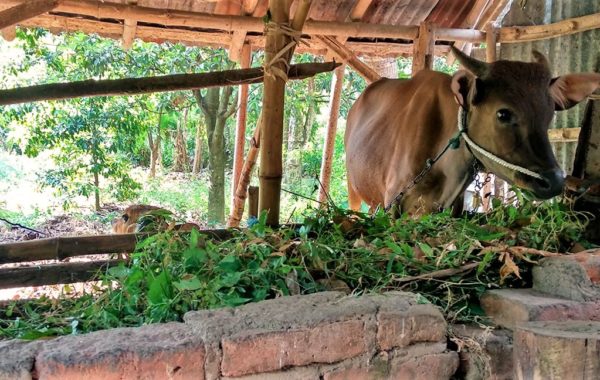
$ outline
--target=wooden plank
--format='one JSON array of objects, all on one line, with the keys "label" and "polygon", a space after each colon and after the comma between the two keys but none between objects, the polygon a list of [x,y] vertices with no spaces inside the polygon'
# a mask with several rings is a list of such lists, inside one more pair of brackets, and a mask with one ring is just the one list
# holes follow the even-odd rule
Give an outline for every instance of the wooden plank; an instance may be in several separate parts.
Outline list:
[{"label": "wooden plank", "polygon": [[[240,86],[238,101],[237,119],[235,137],[232,188],[232,205],[234,204],[236,192],[244,161],[245,140],[248,98],[248,94],[249,86],[245,84]],[[250,45],[246,44],[243,47],[240,64],[242,68],[249,68],[251,59],[251,50]]]},{"label": "wooden plank", "polygon": [[373,0],[357,0],[349,15],[348,16],[348,20],[351,21],[357,21],[362,20],[363,17],[373,2]]},{"label": "wooden plank", "polygon": [[[131,78],[115,80],[90,80],[74,82],[50,84],[24,87],[7,90],[0,90],[0,105],[4,105],[47,100],[55,100],[79,97],[119,95],[125,94],[129,95],[146,93],[196,89],[221,86],[228,86],[263,82],[263,68],[253,68],[251,69],[228,70],[218,72],[194,74],[182,74],[142,78]],[[288,79],[303,79],[320,73],[334,70],[339,64],[331,63],[307,63],[290,66]]]},{"label": "wooden plank", "polygon": [[20,4],[4,10],[0,11],[0,30],[17,24],[21,22],[52,10],[56,8],[58,4],[58,0],[31,0],[29,1],[25,1]]},{"label": "wooden plank", "polygon": [[333,161],[334,146],[337,129],[337,124],[339,116],[342,89],[345,69],[345,64],[334,70],[331,86],[331,97],[329,107],[329,117],[323,151],[320,175],[320,187],[318,197],[318,201],[323,204],[327,204],[329,198],[331,174]]},{"label": "wooden plank", "polygon": [[381,78],[378,73],[367,65],[358,59],[354,53],[334,38],[329,36],[316,36],[315,38],[322,42],[330,51],[333,55],[356,71],[360,75],[369,83],[371,83]]},{"label": "wooden plank", "polygon": [[416,75],[416,73],[424,69],[431,69],[433,65],[434,49],[434,33],[431,24],[425,22],[421,24],[419,31],[419,35],[418,39],[414,45],[414,50],[412,66],[412,76]]},{"label": "wooden plank", "polygon": [[136,20],[129,19],[125,19],[124,22],[122,42],[123,49],[130,49],[133,43],[135,36],[136,36],[137,22]]},{"label": "wooden plank", "polygon": [[123,262],[122,260],[99,260],[101,261],[79,262],[50,264],[26,267],[8,268],[0,269],[0,289],[35,286],[62,284],[91,281],[97,279],[99,272],[106,271],[109,267],[116,266]]}]

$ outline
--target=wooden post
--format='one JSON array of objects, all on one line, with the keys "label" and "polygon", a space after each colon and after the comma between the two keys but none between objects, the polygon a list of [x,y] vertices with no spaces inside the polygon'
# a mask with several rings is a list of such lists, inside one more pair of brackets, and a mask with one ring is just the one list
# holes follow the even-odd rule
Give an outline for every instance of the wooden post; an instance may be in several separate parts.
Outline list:
[{"label": "wooden post", "polygon": [[431,69],[433,65],[434,51],[435,38],[432,26],[427,22],[423,22],[419,27],[419,33],[417,39],[414,44],[413,60],[412,65],[412,77],[419,71],[425,69]]},{"label": "wooden post", "polygon": [[7,41],[13,41],[16,37],[16,27],[14,26],[9,26],[11,27],[7,27],[1,30],[0,31],[1,36]]},{"label": "wooden post", "polygon": [[[494,26],[490,23],[486,28],[486,61],[489,63],[496,61],[496,32]],[[491,180],[483,186],[481,197],[482,201],[482,206],[483,212],[489,211],[491,207],[491,196],[486,196],[487,194],[491,194],[493,189],[495,189],[495,181],[498,180],[496,176],[488,172],[485,177],[490,176]]]},{"label": "wooden post", "polygon": [[345,65],[342,65],[334,71],[331,86],[331,92],[329,120],[327,130],[323,151],[320,175],[321,186],[319,191],[318,200],[323,204],[327,203],[330,189],[330,181],[337,125],[339,114],[341,95],[345,69]]},{"label": "wooden post", "polygon": [[486,61],[491,63],[497,60],[496,47],[496,35],[497,31],[491,22],[486,28]]},{"label": "wooden post", "polygon": [[[232,188],[232,205],[234,204],[236,191],[240,176],[243,164],[243,158],[245,146],[246,123],[248,99],[248,91],[249,85],[245,84],[240,86],[238,101],[237,121],[235,139]],[[245,44],[242,48],[241,59],[240,64],[242,69],[250,68],[251,52],[251,48],[249,44]]]}]

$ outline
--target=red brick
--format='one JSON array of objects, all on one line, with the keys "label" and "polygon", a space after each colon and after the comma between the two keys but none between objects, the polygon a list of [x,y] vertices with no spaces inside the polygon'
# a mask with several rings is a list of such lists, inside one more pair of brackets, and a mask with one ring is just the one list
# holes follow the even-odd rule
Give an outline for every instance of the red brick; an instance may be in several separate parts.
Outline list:
[{"label": "red brick", "polygon": [[415,357],[406,360],[392,360],[389,380],[448,380],[453,376],[457,369],[459,360],[457,352],[450,351],[442,353]]},{"label": "red brick", "polygon": [[520,322],[539,321],[591,320],[600,322],[600,301],[581,302],[549,297],[530,289],[501,289],[486,292],[481,299],[481,304],[485,312],[492,320],[497,325],[512,329]]},{"label": "red brick", "polygon": [[378,315],[378,325],[377,338],[379,346],[381,350],[389,350],[398,347],[405,347],[417,342],[434,342],[445,341],[446,337],[446,323],[441,314],[437,310],[428,313],[429,309],[425,310],[421,310],[417,307],[412,307],[409,313],[403,312],[380,312]]},{"label": "red brick", "polygon": [[343,369],[325,374],[323,378],[325,380],[373,380],[385,378],[385,374],[383,377],[380,374],[366,368],[350,368],[346,369]]},{"label": "red brick", "polygon": [[249,374],[274,371],[290,366],[300,366],[315,363],[332,363],[357,356],[366,351],[367,347],[365,339],[364,322],[359,320],[345,321],[322,325],[308,329],[289,330],[285,331],[251,332],[226,338],[222,340],[223,358],[221,369],[224,376],[239,376]]},{"label": "red brick", "polygon": [[38,356],[35,365],[39,378],[47,380],[58,379],[62,380],[79,379],[91,380],[96,379],[204,379],[204,364],[205,350],[202,342],[195,339],[183,325],[174,323],[169,324],[151,325],[139,328],[117,329],[104,331],[78,336],[64,337],[45,343]]},{"label": "red brick", "polygon": [[549,257],[542,260],[533,269],[533,288],[541,292],[551,295],[576,301],[591,301],[600,300],[600,250],[595,250],[591,251],[586,251],[575,254],[556,257]]}]

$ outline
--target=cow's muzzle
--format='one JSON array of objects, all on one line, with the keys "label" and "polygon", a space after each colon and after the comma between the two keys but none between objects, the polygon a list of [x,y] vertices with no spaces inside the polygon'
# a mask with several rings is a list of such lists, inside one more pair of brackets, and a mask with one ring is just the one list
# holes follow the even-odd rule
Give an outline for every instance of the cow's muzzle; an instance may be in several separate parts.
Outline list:
[{"label": "cow's muzzle", "polygon": [[538,173],[543,177],[541,179],[537,178],[530,178],[529,181],[530,189],[536,197],[543,199],[548,199],[561,194],[563,191],[565,177],[563,172],[559,167]]}]

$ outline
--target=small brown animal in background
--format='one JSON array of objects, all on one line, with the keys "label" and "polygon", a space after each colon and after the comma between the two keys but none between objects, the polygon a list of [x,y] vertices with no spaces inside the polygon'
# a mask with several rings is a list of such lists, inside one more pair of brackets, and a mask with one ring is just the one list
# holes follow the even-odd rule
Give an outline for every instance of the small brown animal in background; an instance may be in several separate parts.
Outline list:
[{"label": "small brown animal in background", "polygon": [[[173,213],[163,208],[149,205],[133,205],[126,208],[120,218],[115,219],[112,223],[112,229],[113,233],[120,234],[139,232],[143,230],[161,231],[169,229],[170,225],[169,220]],[[194,223],[185,223],[183,224],[174,225],[172,229],[178,231],[190,231],[195,228],[200,231],[200,227]]]}]

